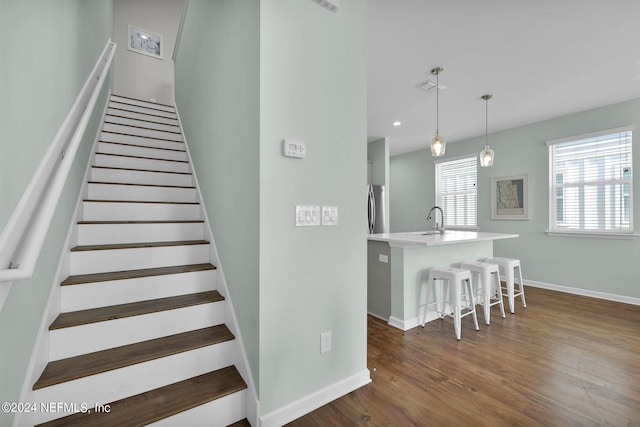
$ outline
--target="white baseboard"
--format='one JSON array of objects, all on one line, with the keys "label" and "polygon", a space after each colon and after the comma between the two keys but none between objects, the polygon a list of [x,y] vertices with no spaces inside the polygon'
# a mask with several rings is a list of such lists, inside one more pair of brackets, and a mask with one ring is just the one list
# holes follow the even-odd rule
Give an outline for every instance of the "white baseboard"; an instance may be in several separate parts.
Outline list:
[{"label": "white baseboard", "polygon": [[302,398],[283,407],[268,413],[260,417],[260,427],[279,427],[315,410],[322,406],[355,390],[371,382],[369,369],[365,370],[355,375],[333,384],[312,394]]},{"label": "white baseboard", "polygon": [[524,279],[525,286],[529,286],[546,289],[567,293],[584,296],[602,299],[612,301],[636,305],[640,305],[640,298],[636,298],[632,297],[596,291],[588,290],[580,288],[566,286],[546,283],[544,282],[535,281]]},{"label": "white baseboard", "polygon": [[[390,315],[388,322],[389,325],[401,330],[406,331],[421,325],[419,317],[416,317],[404,320]],[[434,311],[428,313],[427,316],[426,323],[430,322],[439,318],[438,314]]]}]

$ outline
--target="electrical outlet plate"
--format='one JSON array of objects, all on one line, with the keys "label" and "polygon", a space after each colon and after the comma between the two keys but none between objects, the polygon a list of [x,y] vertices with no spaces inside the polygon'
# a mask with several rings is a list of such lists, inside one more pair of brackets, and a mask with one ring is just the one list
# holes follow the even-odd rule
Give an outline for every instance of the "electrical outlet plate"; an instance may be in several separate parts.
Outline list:
[{"label": "electrical outlet plate", "polygon": [[322,226],[338,226],[338,207],[332,206],[322,206]]},{"label": "electrical outlet plate", "polygon": [[321,341],[320,346],[320,353],[322,354],[328,352],[332,350],[332,335],[331,331],[327,331],[320,334]]}]

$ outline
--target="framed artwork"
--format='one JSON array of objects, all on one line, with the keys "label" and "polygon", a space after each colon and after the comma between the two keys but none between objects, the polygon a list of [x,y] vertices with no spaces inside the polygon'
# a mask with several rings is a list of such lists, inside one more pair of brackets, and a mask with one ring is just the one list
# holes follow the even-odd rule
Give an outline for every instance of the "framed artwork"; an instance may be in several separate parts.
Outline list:
[{"label": "framed artwork", "polygon": [[156,34],[150,32],[129,24],[128,26],[128,36],[127,49],[134,52],[153,57],[159,59],[163,59],[163,36]]},{"label": "framed artwork", "polygon": [[500,177],[492,177],[492,219],[501,220],[530,220],[529,178],[528,174],[523,174],[514,176]]}]

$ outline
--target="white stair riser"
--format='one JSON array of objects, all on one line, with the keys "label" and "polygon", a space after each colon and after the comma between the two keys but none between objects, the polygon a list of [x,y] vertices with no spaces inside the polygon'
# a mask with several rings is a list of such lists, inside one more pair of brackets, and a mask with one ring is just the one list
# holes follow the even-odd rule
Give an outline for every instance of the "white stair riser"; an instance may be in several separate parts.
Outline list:
[{"label": "white stair riser", "polygon": [[174,107],[156,103],[155,102],[135,99],[128,98],[116,95],[111,95],[110,101],[119,102],[137,106],[142,107],[169,112],[173,112],[175,111]]},{"label": "white stair riser", "polygon": [[139,136],[175,141],[182,141],[182,137],[181,134],[172,133],[152,130],[121,125],[113,124],[105,122],[102,129],[108,132],[113,132],[129,134]]},{"label": "white stair riser", "polygon": [[[236,350],[237,344],[233,340],[213,345],[110,371],[36,390],[35,395],[36,402],[75,402],[79,404],[84,403],[93,409],[95,403],[103,404],[115,401],[161,387],[209,372],[223,368],[232,364],[230,356]],[[61,416],[61,414],[49,414],[43,413],[37,422],[44,422]]]},{"label": "white stair riser", "polygon": [[67,312],[155,299],[208,291],[217,290],[217,270],[207,270],[194,272],[119,280],[61,286],[62,300],[62,312]]},{"label": "white stair riser", "polygon": [[108,143],[100,142],[98,145],[98,152],[105,153],[120,154],[132,156],[158,158],[172,160],[180,160],[184,161],[188,160],[187,153],[184,151],[178,151],[144,147],[145,146],[139,146],[127,145],[116,143]]},{"label": "white stair riser", "polygon": [[57,360],[161,337],[216,325],[224,323],[225,301],[197,305],[171,310],[71,327],[50,331],[50,360]]},{"label": "white stair riser", "polygon": [[193,175],[189,174],[165,173],[115,169],[92,168],[91,177],[91,181],[132,183],[141,184],[169,185],[180,186],[194,186]]},{"label": "white stair riser", "polygon": [[115,167],[149,170],[167,171],[176,172],[191,172],[189,165],[189,163],[163,160],[143,159],[138,158],[117,156],[96,154],[94,163],[96,166]]},{"label": "white stair riser", "polygon": [[118,116],[119,115],[108,115],[104,118],[106,122],[114,123],[131,126],[135,126],[153,129],[161,131],[174,132],[179,132],[180,128],[175,124],[170,124],[158,123],[150,119],[153,117],[149,117],[146,119],[136,119]]},{"label": "white stair riser", "polygon": [[106,184],[90,183],[88,186],[88,198],[96,200],[116,200],[149,201],[189,202],[196,202],[196,192],[194,188],[181,188],[165,187],[145,186],[118,184]]},{"label": "white stair riser", "polygon": [[192,240],[200,240],[204,239],[204,223],[132,223],[130,224],[79,224],[78,229],[78,245],[88,245],[130,243],[177,241]]},{"label": "white stair riser", "polygon": [[203,425],[203,421],[209,427],[224,427],[246,418],[247,410],[246,406],[247,396],[247,390],[240,391],[180,413],[147,425],[154,427],[173,427],[196,426]]},{"label": "white stair riser", "polygon": [[133,119],[152,121],[154,122],[171,125],[177,125],[178,123],[177,119],[166,118],[155,115],[144,114],[125,110],[124,109],[108,108],[106,113],[109,115],[123,117]]},{"label": "white stair riser", "polygon": [[198,204],[175,204],[153,203],[137,203],[83,202],[83,221],[125,221],[148,220],[193,220],[201,218],[200,207]]},{"label": "white stair riser", "polygon": [[168,141],[159,139],[147,138],[142,137],[109,132],[102,131],[100,135],[100,141],[111,142],[124,143],[143,146],[161,148],[165,148],[181,150],[185,150],[185,144],[180,141]]},{"label": "white stair riser", "polygon": [[210,261],[208,244],[156,247],[124,249],[80,251],[70,252],[71,275],[77,275],[130,270],[205,263]]}]

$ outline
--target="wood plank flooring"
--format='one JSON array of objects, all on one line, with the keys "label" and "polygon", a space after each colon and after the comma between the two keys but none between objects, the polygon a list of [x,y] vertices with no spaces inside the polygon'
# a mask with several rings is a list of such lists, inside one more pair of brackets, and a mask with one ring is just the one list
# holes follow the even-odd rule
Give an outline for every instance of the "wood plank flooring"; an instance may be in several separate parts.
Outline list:
[{"label": "wood plank flooring", "polygon": [[487,327],[479,310],[480,332],[475,332],[470,317],[462,319],[462,341],[455,340],[452,319],[437,320],[405,332],[388,326],[385,322],[370,316],[368,322],[368,364],[373,382],[289,424],[293,427],[336,426],[598,426],[640,426],[640,307],[530,287],[525,287],[528,309],[523,309],[518,298],[515,313],[502,320],[496,307],[492,307],[491,325]]}]

